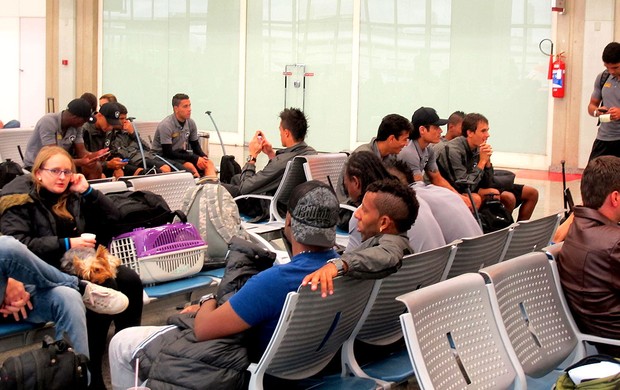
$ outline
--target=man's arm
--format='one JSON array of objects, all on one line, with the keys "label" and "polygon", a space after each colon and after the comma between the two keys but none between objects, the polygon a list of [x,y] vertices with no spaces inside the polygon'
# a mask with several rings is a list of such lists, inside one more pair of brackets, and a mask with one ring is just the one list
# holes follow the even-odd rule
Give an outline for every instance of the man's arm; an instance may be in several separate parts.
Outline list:
[{"label": "man's arm", "polygon": [[201,306],[196,316],[194,327],[194,333],[198,341],[210,340],[230,336],[244,331],[250,328],[250,325],[245,322],[233,309],[228,301],[216,308],[216,299],[210,299]]},{"label": "man's arm", "polygon": [[[363,279],[381,279],[395,272],[401,267],[404,254],[413,252],[406,236],[385,234],[370,238],[362,243],[362,246],[354,250],[345,252],[340,259],[342,263],[343,274],[354,278]],[[312,284],[311,290],[316,290],[320,284],[321,292],[323,297],[333,294],[333,278],[338,275],[338,270],[335,263],[329,263],[307,276],[302,280],[302,285]]]}]

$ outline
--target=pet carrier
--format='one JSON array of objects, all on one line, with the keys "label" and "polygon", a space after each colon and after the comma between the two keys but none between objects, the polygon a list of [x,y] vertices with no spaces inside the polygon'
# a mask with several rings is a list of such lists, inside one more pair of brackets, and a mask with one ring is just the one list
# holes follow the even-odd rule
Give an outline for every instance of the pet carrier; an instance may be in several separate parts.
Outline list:
[{"label": "pet carrier", "polygon": [[140,228],[113,238],[110,244],[110,252],[121,259],[123,265],[127,266],[136,271],[144,284],[162,282],[182,278],[199,272],[203,266],[206,246],[195,226],[188,223],[173,223],[151,228]]}]

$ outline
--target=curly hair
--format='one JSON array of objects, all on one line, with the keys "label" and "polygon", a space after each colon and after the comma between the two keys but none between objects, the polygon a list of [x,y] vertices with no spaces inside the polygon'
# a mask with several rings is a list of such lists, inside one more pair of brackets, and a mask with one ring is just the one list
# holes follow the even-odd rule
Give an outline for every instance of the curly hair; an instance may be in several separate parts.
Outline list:
[{"label": "curly hair", "polygon": [[345,166],[345,175],[348,177],[357,177],[361,184],[361,193],[360,198],[356,200],[352,199],[355,203],[359,203],[363,197],[369,184],[373,183],[375,181],[387,178],[394,178],[387,170],[380,159],[373,153],[369,151],[360,151],[352,154],[348,159]]}]

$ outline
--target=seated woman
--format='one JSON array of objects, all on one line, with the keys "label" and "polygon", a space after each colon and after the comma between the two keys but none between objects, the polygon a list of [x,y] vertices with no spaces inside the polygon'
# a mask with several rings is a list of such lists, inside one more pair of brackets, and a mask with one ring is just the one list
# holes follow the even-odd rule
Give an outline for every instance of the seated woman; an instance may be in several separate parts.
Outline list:
[{"label": "seated woman", "polygon": [[[4,234],[13,236],[23,243],[34,253],[49,264],[59,268],[61,256],[71,248],[95,248],[96,240],[79,237],[83,232],[97,232],[97,228],[118,220],[119,213],[112,201],[100,192],[92,188],[82,174],[77,174],[72,158],[64,149],[56,146],[47,146],[41,149],[34,162],[30,175],[23,175],[4,187],[0,199],[0,231]],[[91,388],[104,388],[101,372],[101,362],[105,349],[110,324],[114,319],[116,331],[132,326],[140,325],[143,301],[143,292],[140,278],[134,271],[124,266],[119,266],[116,278],[106,280],[103,285],[120,291],[128,297],[129,303],[127,310],[115,315],[106,315],[87,310],[87,321],[90,356]]]}]

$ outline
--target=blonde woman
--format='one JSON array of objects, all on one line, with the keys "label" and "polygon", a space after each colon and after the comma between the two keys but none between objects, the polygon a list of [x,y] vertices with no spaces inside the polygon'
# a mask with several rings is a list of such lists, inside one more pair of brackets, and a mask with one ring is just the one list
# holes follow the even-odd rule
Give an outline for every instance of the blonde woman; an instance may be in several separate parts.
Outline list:
[{"label": "blonde woman", "polygon": [[[47,146],[41,149],[34,162],[31,175],[19,176],[3,188],[0,200],[0,229],[3,234],[13,236],[24,244],[34,253],[49,264],[59,268],[62,255],[71,248],[88,247],[95,247],[95,240],[79,237],[84,232],[95,233],[107,224],[115,222],[119,217],[119,213],[113,202],[100,192],[92,188],[83,175],[77,173],[71,156],[62,148],[55,146]],[[131,269],[121,266],[115,279],[108,279],[103,285],[123,292],[129,299],[129,306],[124,312],[114,315],[102,315],[87,310],[87,320],[90,354],[90,370],[94,387],[102,388],[103,382],[101,375],[101,359],[105,351],[108,329],[114,319],[116,331],[126,327],[139,325],[142,311],[142,285],[138,275]]]}]

